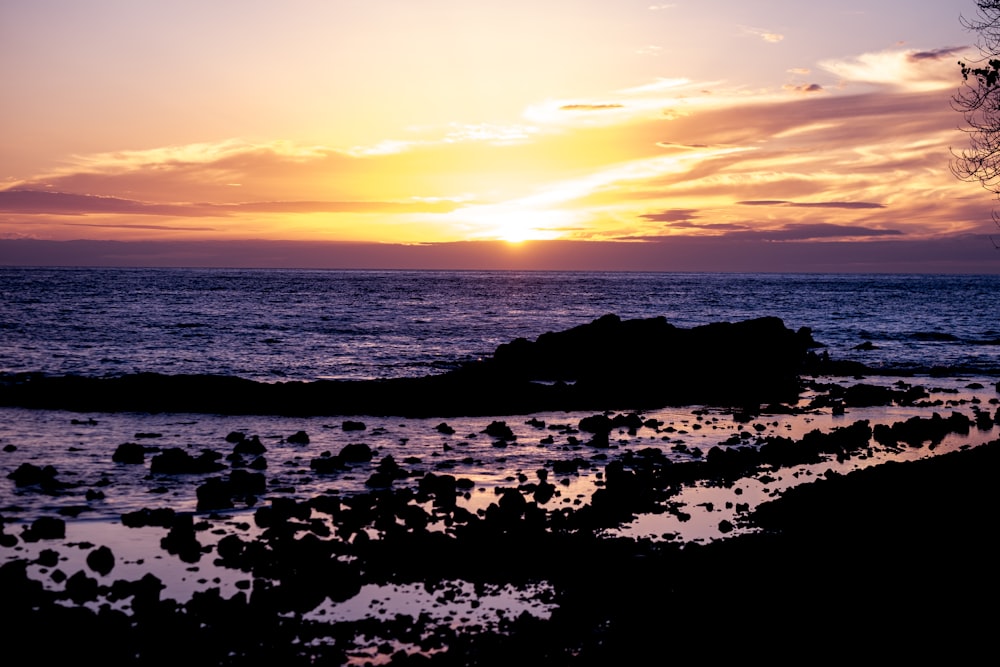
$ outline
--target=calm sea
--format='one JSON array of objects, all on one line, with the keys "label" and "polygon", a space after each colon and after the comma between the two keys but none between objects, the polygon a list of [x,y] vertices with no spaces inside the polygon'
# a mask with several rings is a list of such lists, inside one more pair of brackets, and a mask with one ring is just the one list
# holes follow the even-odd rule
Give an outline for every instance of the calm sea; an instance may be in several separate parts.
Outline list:
[{"label": "calm sea", "polygon": [[[918,371],[941,365],[991,373],[1000,367],[1000,324],[997,305],[1000,294],[1000,276],[494,272],[40,268],[0,267],[0,373],[31,372],[101,376],[146,371],[165,373],[212,373],[267,381],[414,376],[445,371],[456,364],[490,354],[499,343],[583,324],[609,312],[628,318],[663,316],[682,327],[769,315],[781,317],[789,328],[810,327],[834,359],[856,359],[875,366]],[[876,349],[864,351],[852,348],[868,340]]]}]

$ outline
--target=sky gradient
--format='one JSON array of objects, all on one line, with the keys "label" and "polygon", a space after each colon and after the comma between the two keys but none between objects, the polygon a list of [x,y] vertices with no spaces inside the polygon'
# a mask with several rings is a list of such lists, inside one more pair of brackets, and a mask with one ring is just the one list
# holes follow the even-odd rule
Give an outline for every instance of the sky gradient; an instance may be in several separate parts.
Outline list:
[{"label": "sky gradient", "polygon": [[838,2],[691,0],[668,3],[580,0],[313,1],[12,0],[0,2],[0,128],[0,263],[312,266],[355,268],[633,268],[647,270],[853,270],[1000,271],[1000,254],[991,245],[993,197],[975,184],[959,182],[949,171],[950,149],[965,146],[960,116],[949,103],[961,80],[957,60],[970,57],[973,39],[958,19],[976,13],[973,1],[877,0]]}]

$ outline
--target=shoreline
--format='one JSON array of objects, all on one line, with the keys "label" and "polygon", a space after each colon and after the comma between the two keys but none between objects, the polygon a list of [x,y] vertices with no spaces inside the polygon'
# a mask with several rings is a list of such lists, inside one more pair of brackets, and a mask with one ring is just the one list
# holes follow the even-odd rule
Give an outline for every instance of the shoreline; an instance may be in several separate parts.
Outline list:
[{"label": "shoreline", "polygon": [[[149,559],[158,553],[190,581],[204,581],[189,599],[178,600],[148,576],[125,583],[127,553],[111,549],[118,565],[104,578],[84,561],[102,545],[41,539],[35,545],[62,555],[8,560],[0,567],[4,589],[16,592],[5,605],[18,635],[41,643],[56,624],[74,655],[98,655],[98,644],[116,641],[141,656],[135,664],[155,664],[163,643],[147,633],[172,627],[205,643],[205,664],[251,664],[262,652],[293,665],[323,658],[346,664],[504,664],[527,653],[549,664],[607,664],[608,659],[637,659],[659,649],[664,626],[672,629],[670,647],[692,651],[724,634],[732,653],[782,627],[780,654],[814,648],[841,620],[835,604],[875,606],[884,631],[875,645],[907,653],[894,642],[913,633],[906,619],[973,602],[995,590],[971,570],[954,571],[947,562],[986,568],[987,546],[976,535],[934,534],[924,519],[933,508],[935,526],[987,534],[998,506],[989,491],[999,448],[995,423],[976,418],[1000,403],[988,385],[962,393],[941,387],[942,403],[911,410],[963,414],[945,430],[964,430],[989,443],[912,463],[882,464],[857,472],[822,474],[822,462],[800,491],[784,491],[761,510],[741,513],[738,526],[764,532],[732,532],[721,540],[684,542],[608,533],[604,527],[619,526],[650,509],[671,516],[712,511],[700,506],[675,507],[677,480],[710,480],[709,488],[751,491],[743,476],[782,478],[797,469],[787,463],[822,452],[848,466],[872,461],[872,448],[890,447],[862,434],[858,442],[833,434],[850,432],[864,415],[900,408],[891,400],[913,390],[885,381],[891,407],[848,407],[844,416],[833,416],[828,398],[842,393],[823,380],[802,399],[817,408],[789,416],[763,414],[744,422],[738,410],[688,410],[690,419],[640,429],[628,442],[597,446],[583,440],[543,465],[555,483],[554,460],[568,457],[590,461],[580,476],[593,483],[586,503],[550,506],[532,498],[540,479],[500,481],[475,512],[433,481],[461,470],[444,470],[351,495],[306,494],[301,500],[285,500],[270,492],[235,518],[211,519],[212,510],[194,514],[190,530],[172,521],[146,528]],[[720,441],[784,419],[801,420],[790,450],[776,460],[732,461],[704,452],[686,465],[643,453],[718,427]],[[374,616],[332,623],[339,602],[318,617],[307,614],[316,604],[368,595]],[[546,432],[524,423],[504,449],[494,449],[496,434],[478,444],[502,456],[533,450]],[[928,415],[907,442],[891,445],[904,453],[926,454],[943,431]],[[767,612],[720,625],[705,620],[746,606],[749,599],[767,600]],[[847,506],[842,501],[862,493],[889,493],[888,502]],[[491,595],[500,590],[528,601],[508,614]],[[264,633],[251,638],[228,632],[228,617]],[[421,599],[395,619],[390,612],[400,599]],[[447,609],[442,617],[423,617],[417,610],[429,604]],[[932,641],[932,649],[950,646],[960,629],[945,623],[952,638]],[[8,537],[31,527],[31,521],[5,524]],[[213,474],[209,472],[186,484],[190,494]],[[368,441],[381,426],[371,423],[357,438]],[[858,643],[840,638],[838,651],[861,649]],[[475,602],[493,613],[488,622],[473,612]],[[377,474],[377,456],[357,469]],[[778,438],[782,428],[770,425],[759,434]],[[60,584],[49,579],[57,569],[69,576]],[[804,593],[812,586],[827,591],[820,597]],[[923,498],[932,488],[935,501],[931,510]],[[656,599],[655,613],[638,599]],[[328,638],[306,648],[305,637]],[[77,610],[67,625],[65,603]],[[456,423],[487,425],[488,418]],[[873,386],[857,380],[843,388]],[[823,437],[806,435],[818,424]],[[418,581],[425,593],[406,588]]]}]

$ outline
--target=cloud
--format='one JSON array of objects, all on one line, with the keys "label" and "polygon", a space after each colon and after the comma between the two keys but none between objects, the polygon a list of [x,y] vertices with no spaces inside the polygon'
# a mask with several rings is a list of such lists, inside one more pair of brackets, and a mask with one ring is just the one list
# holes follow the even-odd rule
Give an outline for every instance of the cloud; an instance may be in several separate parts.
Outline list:
[{"label": "cloud", "polygon": [[699,212],[694,209],[674,209],[652,214],[644,214],[639,217],[654,222],[669,222],[673,223],[688,222],[699,216]]},{"label": "cloud", "polygon": [[806,93],[804,94],[819,92],[823,92],[823,86],[813,83],[812,84],[790,85],[783,86],[783,89],[798,93]]},{"label": "cloud", "polygon": [[790,224],[775,229],[763,230],[744,230],[729,232],[724,236],[734,239],[749,239],[765,241],[796,241],[826,239],[869,237],[900,236],[904,232],[894,229],[873,229],[868,227],[827,223],[808,223],[806,224]]},{"label": "cloud", "polygon": [[742,30],[746,33],[760,38],[765,41],[771,43],[776,43],[780,42],[784,39],[784,35],[763,29],[746,26],[741,26]]},{"label": "cloud", "polygon": [[164,204],[139,201],[114,197],[16,189],[0,191],[0,212],[35,215],[61,215],[78,216],[99,214],[186,217],[219,217],[242,213],[332,213],[421,212],[449,212],[458,206],[455,202],[441,201],[420,201],[402,202],[380,201],[276,201],[231,203],[227,204],[193,203]]},{"label": "cloud", "polygon": [[615,103],[609,103],[607,104],[566,104],[559,107],[560,110],[567,111],[599,111],[624,108],[624,105]]},{"label": "cloud", "polygon": [[954,58],[968,49],[947,47],[928,51],[906,50],[893,50],[865,53],[852,58],[826,60],[819,63],[820,67],[840,78],[845,82],[881,85],[914,91],[927,91],[955,88]]},{"label": "cloud", "polygon": [[909,52],[907,57],[913,61],[932,60],[936,61],[947,60],[948,64],[952,64],[956,56],[959,56],[968,50],[967,47],[946,47],[927,51]]},{"label": "cloud", "polygon": [[877,209],[886,208],[884,204],[868,202],[796,202],[780,200],[762,200],[758,201],[738,201],[737,204],[751,206],[780,206],[810,208],[829,208],[852,209]]},{"label": "cloud", "polygon": [[647,8],[651,11],[659,11],[672,9],[678,6],[676,3],[667,3],[665,4],[651,5]]}]

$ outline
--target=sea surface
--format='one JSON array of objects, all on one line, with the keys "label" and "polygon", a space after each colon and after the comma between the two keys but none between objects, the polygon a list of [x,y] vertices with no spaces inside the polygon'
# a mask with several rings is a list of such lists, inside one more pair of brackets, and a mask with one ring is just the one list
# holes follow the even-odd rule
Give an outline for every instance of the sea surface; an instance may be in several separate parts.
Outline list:
[{"label": "sea surface", "polygon": [[[810,327],[832,358],[858,360],[879,368],[924,371],[936,366],[991,372],[1000,368],[1000,276],[501,272],[47,268],[0,267],[0,373],[31,372],[104,376],[141,372],[230,375],[262,381],[416,376],[443,372],[462,362],[489,355],[500,343],[584,324],[610,312],[625,318],[663,317],[679,327],[776,315],[790,328]],[[867,341],[874,350],[853,349]]]}]

